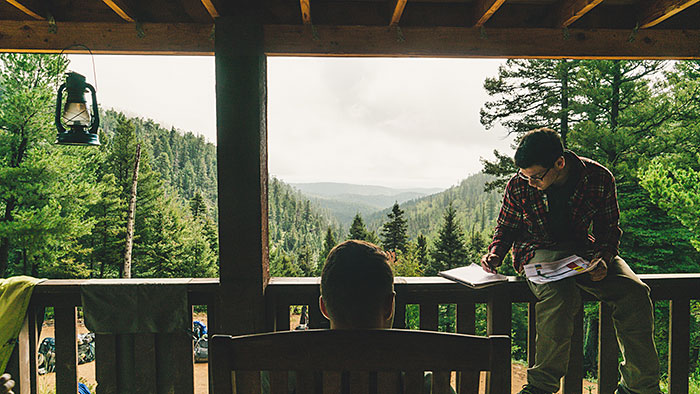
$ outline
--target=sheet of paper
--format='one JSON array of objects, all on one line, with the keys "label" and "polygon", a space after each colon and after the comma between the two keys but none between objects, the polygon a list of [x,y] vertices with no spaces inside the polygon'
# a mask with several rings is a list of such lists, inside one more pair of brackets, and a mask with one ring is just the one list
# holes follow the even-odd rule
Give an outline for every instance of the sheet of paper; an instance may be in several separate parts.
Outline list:
[{"label": "sheet of paper", "polygon": [[551,262],[534,263],[526,264],[524,267],[525,274],[528,279],[534,283],[539,284],[556,281],[569,277],[578,275],[591,270],[595,268],[595,264],[576,255],[571,256]]},{"label": "sheet of paper", "polygon": [[473,263],[470,265],[440,272],[438,275],[461,283],[474,288],[479,288],[503,282],[508,280],[508,277],[504,275],[488,273],[479,265]]}]

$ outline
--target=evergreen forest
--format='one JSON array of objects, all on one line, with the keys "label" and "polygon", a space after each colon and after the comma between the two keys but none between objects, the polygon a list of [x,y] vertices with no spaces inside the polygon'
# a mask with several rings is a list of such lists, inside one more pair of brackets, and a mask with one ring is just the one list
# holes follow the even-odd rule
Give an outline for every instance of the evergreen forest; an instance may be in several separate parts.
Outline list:
[{"label": "evergreen forest", "polygon": [[[140,154],[134,221],[131,277],[217,277],[218,259],[216,147],[201,136],[109,109],[101,109],[100,147],[55,146],[54,107],[59,81],[69,65],[66,57],[58,55],[0,54],[0,277],[23,275],[52,278],[123,278],[128,214],[138,147]],[[510,59],[483,83],[490,99],[480,107],[481,122],[487,131],[498,124],[517,137],[532,129],[546,125],[559,132],[567,149],[605,165],[616,177],[623,233],[619,253],[637,273],[700,272],[700,61],[545,60]],[[477,260],[486,251],[498,213],[504,184],[517,171],[510,156],[494,150],[492,157],[483,159],[483,173],[467,175],[461,183],[442,192],[346,218],[339,218],[281,179],[270,177],[268,192],[270,274],[274,276],[319,276],[325,256],[335,244],[346,239],[362,239],[377,243],[397,256],[392,263],[396,276],[427,276]],[[598,317],[596,304],[585,305],[584,347],[585,370],[595,378]],[[525,305],[513,306],[513,358],[525,359],[527,318]],[[691,375],[700,381],[700,304],[694,301],[691,314]],[[663,372],[667,367],[668,303],[656,304],[656,336]],[[442,330],[454,331],[454,308],[445,305],[439,321]],[[479,333],[485,330],[485,310],[478,308]],[[415,326],[417,311],[407,310],[408,326]],[[500,272],[515,275],[506,258]]]}]

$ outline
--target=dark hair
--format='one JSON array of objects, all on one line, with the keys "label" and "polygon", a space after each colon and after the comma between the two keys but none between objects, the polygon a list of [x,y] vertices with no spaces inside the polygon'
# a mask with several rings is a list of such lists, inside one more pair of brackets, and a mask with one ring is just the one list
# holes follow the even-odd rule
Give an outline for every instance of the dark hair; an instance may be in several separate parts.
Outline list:
[{"label": "dark hair", "polygon": [[393,276],[387,253],[372,243],[356,240],[349,240],[339,244],[332,249],[326,260],[321,277],[321,294],[324,300],[327,312],[333,320],[342,324],[361,327],[376,324],[376,317],[382,310],[388,296],[393,295]]},{"label": "dark hair", "polygon": [[559,157],[563,155],[563,146],[559,134],[554,130],[547,128],[540,128],[529,131],[522,137],[514,156],[516,166],[523,169],[538,165],[547,168],[551,168]]}]

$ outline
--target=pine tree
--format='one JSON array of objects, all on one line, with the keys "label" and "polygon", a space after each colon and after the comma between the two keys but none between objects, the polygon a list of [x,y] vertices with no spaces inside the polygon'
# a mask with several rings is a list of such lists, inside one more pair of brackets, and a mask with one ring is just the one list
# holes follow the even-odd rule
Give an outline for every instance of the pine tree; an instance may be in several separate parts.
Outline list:
[{"label": "pine tree", "polygon": [[330,227],[328,227],[327,230],[326,235],[324,239],[323,248],[321,256],[321,259],[325,260],[330,252],[335,246],[336,242],[332,231]]},{"label": "pine tree", "polygon": [[202,218],[206,217],[207,213],[207,209],[204,200],[204,198],[199,190],[194,195],[190,201],[190,207],[191,213],[194,218]]},{"label": "pine tree", "polygon": [[457,267],[466,264],[468,255],[464,242],[464,237],[463,232],[456,219],[456,211],[450,203],[444,213],[443,220],[443,225],[439,231],[439,235],[431,252],[432,262],[428,267],[425,274],[430,276],[435,275],[440,271]]},{"label": "pine tree", "polygon": [[349,239],[370,241],[370,235],[366,228],[362,218],[359,213],[355,215],[349,231]]},{"label": "pine tree", "polygon": [[429,255],[427,239],[423,234],[419,234],[416,240],[416,258],[418,262],[420,268],[424,271],[426,270],[429,263]]},{"label": "pine tree", "polygon": [[382,246],[385,250],[395,252],[399,250],[405,252],[407,247],[407,230],[406,219],[403,218],[404,212],[400,209],[399,205],[396,201],[391,210],[387,215],[390,220],[383,225],[381,230]]}]

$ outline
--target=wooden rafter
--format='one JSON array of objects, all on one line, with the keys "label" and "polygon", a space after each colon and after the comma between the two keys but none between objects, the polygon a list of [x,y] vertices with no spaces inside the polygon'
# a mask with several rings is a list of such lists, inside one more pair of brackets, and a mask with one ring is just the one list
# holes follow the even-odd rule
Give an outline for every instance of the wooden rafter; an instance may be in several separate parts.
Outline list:
[{"label": "wooden rafter", "polygon": [[39,20],[45,20],[45,17],[41,16],[40,11],[36,9],[32,9],[32,8],[26,1],[14,0],[6,0],[7,2],[33,18]]},{"label": "wooden rafter", "polygon": [[[630,31],[614,29],[569,29],[568,35],[563,35],[560,28],[488,28],[488,39],[484,39],[479,28],[453,27],[402,27],[403,41],[397,41],[395,32],[382,26],[317,26],[317,39],[313,39],[312,33],[304,25],[266,25],[264,50],[268,55],[321,56],[362,56],[496,58],[582,58],[607,59],[700,59],[700,30],[650,29],[637,31],[635,40],[629,41]],[[81,23],[56,22],[61,35],[47,32],[45,21],[4,21],[0,26],[0,52],[21,52],[56,53],[78,41],[89,47],[95,53],[213,55],[212,24],[189,24],[145,23],[141,26],[146,34],[141,38],[134,34],[133,26],[122,22]],[[79,47],[65,52],[82,52]]]},{"label": "wooden rafter", "polygon": [[216,4],[211,0],[201,0],[202,4],[203,4],[207,11],[213,19],[218,18],[220,15],[219,10],[217,10]]},{"label": "wooden rafter", "polygon": [[656,0],[647,8],[643,11],[640,17],[640,23],[639,24],[640,28],[648,28],[656,25],[696,3],[700,0]]},{"label": "wooden rafter", "polygon": [[390,23],[391,27],[392,26],[398,25],[399,22],[403,13],[407,0],[394,0],[394,4],[392,8],[392,15]]},{"label": "wooden rafter", "polygon": [[506,0],[475,0],[474,17],[474,26],[479,27],[483,26],[493,15],[501,6]]},{"label": "wooden rafter", "polygon": [[124,20],[128,22],[135,22],[136,20],[134,14],[124,0],[101,0]]},{"label": "wooden rafter", "polygon": [[300,7],[302,20],[304,25],[310,25],[312,22],[311,17],[310,0],[300,0]]},{"label": "wooden rafter", "polygon": [[558,25],[561,27],[567,27],[573,23],[595,7],[604,0],[565,0],[559,10],[559,16]]}]

